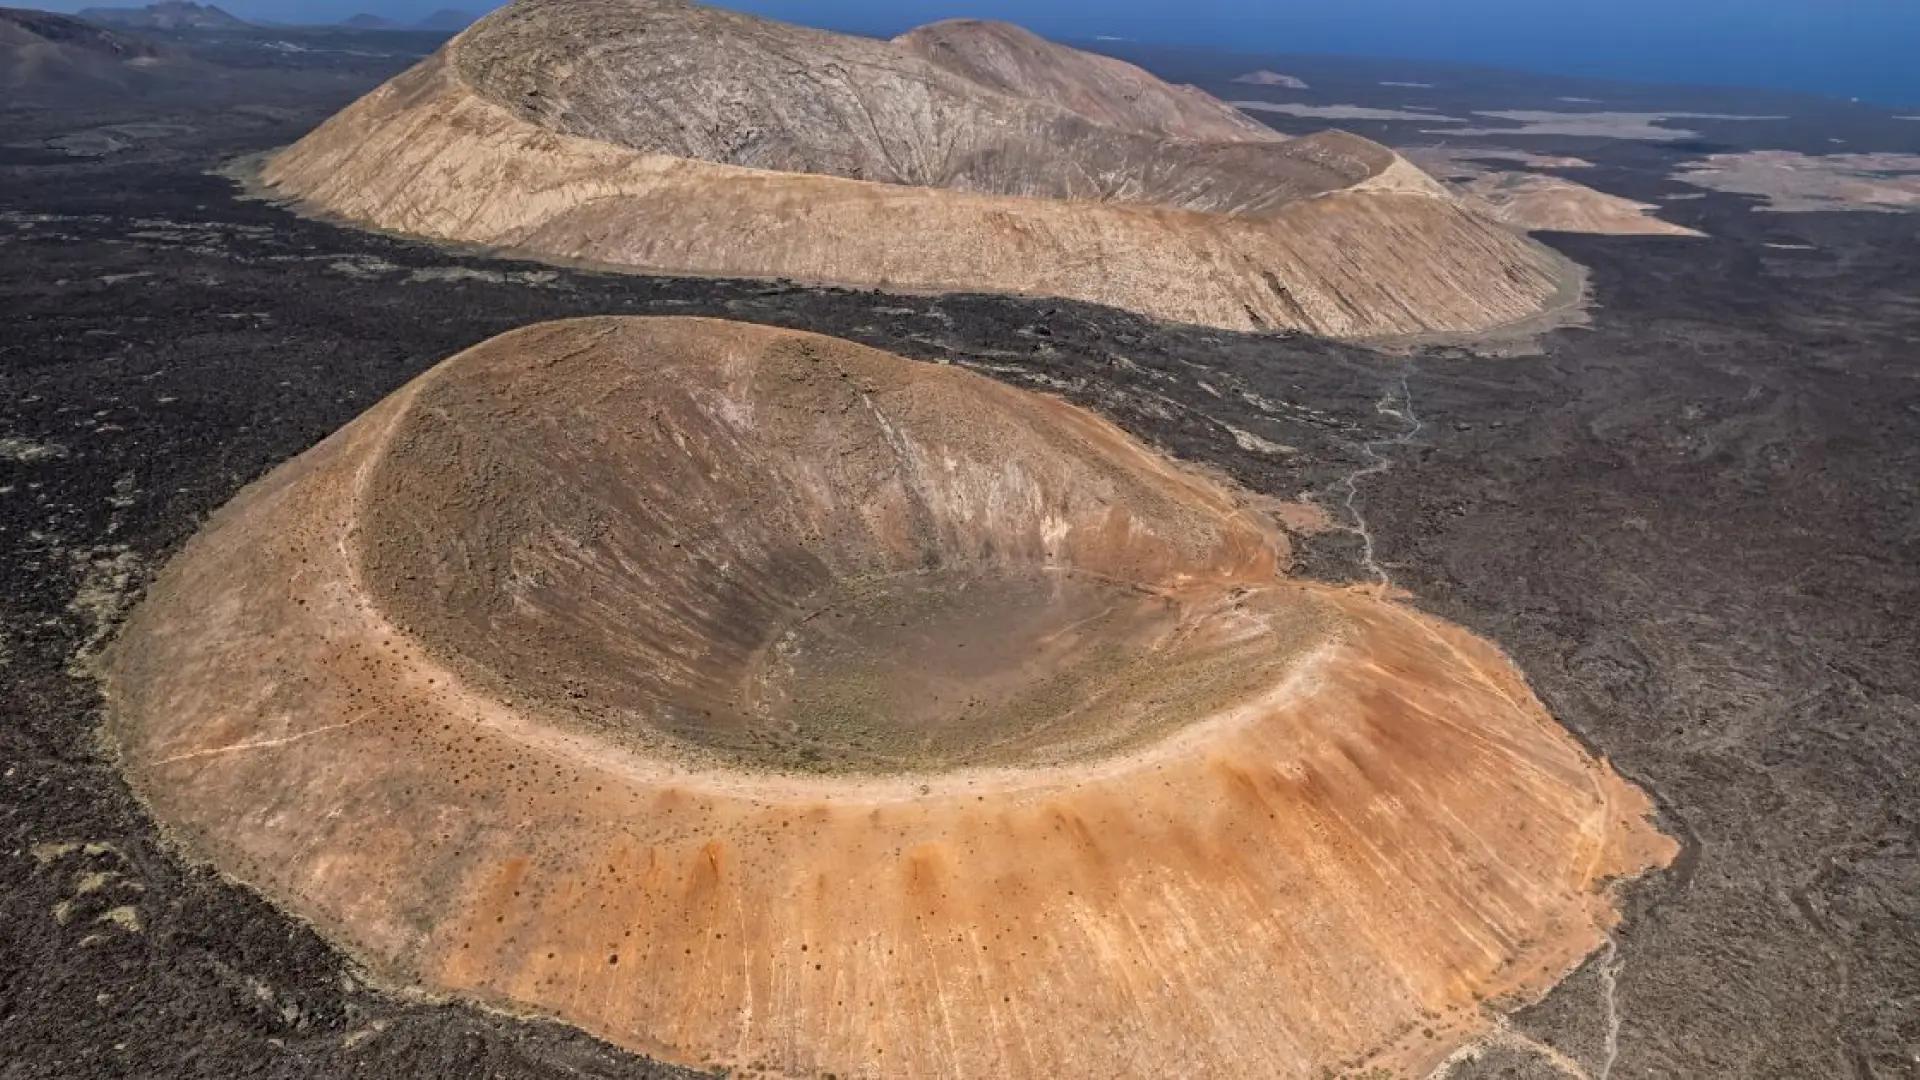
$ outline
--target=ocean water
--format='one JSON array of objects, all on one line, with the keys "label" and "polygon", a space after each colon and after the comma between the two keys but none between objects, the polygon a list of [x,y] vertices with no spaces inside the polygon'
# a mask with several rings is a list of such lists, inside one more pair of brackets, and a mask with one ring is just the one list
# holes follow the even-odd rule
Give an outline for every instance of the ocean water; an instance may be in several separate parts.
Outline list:
[{"label": "ocean water", "polygon": [[[1471,63],[1546,73],[1642,81],[1765,87],[1920,109],[1920,0],[1610,0],[1582,3],[1548,0],[1082,0],[705,0],[714,4],[811,25],[886,36],[940,18],[973,17],[1012,20],[1050,37],[1077,40],[1111,36],[1149,44],[1210,46],[1251,53],[1324,53]],[[479,13],[499,5],[495,0],[218,0],[241,17],[292,23],[325,23],[365,10],[408,21],[448,4]],[[148,0],[10,0],[18,4],[70,11],[91,4],[137,5]]]},{"label": "ocean water", "polygon": [[1112,0],[1095,4],[1047,0],[719,0],[725,4],[793,21],[886,34],[932,19],[965,15],[1013,20],[1049,36],[1077,39],[1111,36],[1151,43],[1216,46],[1243,52],[1329,53],[1464,62],[1548,73],[1659,82],[1765,87],[1920,108],[1920,0],[1611,0],[1605,3],[1503,0],[1329,0],[1252,3],[1229,0]]}]

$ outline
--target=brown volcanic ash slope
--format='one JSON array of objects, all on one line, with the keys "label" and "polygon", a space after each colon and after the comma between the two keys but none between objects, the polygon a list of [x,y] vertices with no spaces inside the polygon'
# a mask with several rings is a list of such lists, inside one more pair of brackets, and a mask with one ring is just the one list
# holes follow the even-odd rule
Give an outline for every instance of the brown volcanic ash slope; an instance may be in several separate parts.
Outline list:
[{"label": "brown volcanic ash slope", "polygon": [[1284,539],[1228,490],[1175,468],[1091,414],[966,373],[807,334],[704,320],[597,319],[543,325],[495,339],[442,364],[235,499],[155,582],[109,659],[111,726],[134,784],[185,842],[335,935],[390,978],[542,1012],[671,1059],[803,1076],[1308,1075],[1341,1062],[1424,1067],[1484,1027],[1483,1002],[1527,1000],[1596,948],[1614,917],[1603,883],[1670,858],[1642,797],[1553,723],[1500,652],[1459,629],[1371,595],[1286,580]]},{"label": "brown volcanic ash slope", "polygon": [[1052,45],[1011,27],[972,22],[935,24],[890,43],[811,30],[668,0],[527,0],[490,15],[424,63],[358,102],[268,163],[266,183],[327,213],[404,232],[657,271],[768,276],[913,289],[1006,291],[1093,300],[1170,319],[1236,328],[1287,327],[1350,337],[1484,328],[1533,316],[1568,293],[1568,265],[1515,231],[1466,209],[1411,165],[1379,145],[1340,132],[1287,141],[1195,90],[1166,86],[1133,66]]}]

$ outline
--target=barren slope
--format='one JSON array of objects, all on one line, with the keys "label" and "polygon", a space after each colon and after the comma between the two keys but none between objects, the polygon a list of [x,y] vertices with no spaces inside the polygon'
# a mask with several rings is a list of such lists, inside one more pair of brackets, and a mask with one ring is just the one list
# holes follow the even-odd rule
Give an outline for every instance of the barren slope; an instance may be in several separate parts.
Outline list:
[{"label": "barren slope", "polygon": [[1046,102],[1113,129],[1197,141],[1281,141],[1283,136],[1193,86],[1171,86],[1137,66],[1112,58],[1055,44],[1013,24],[956,18],[930,24],[897,37],[894,43],[971,82],[1017,98]]},{"label": "barren slope", "polygon": [[1553,231],[1621,235],[1700,236],[1700,232],[1661,219],[1653,213],[1658,207],[1612,195],[1563,178],[1521,171],[1489,171],[1457,186],[1462,195],[1484,202],[1493,216],[1530,231]]},{"label": "barren slope", "polygon": [[1564,295],[1567,268],[1547,250],[1454,202],[1443,190],[1384,147],[1339,132],[1287,141],[1241,127],[1226,106],[1119,65],[986,24],[941,25],[890,43],[814,31],[668,0],[560,0],[512,5],[483,20],[426,63],[354,105],[269,163],[267,183],[323,210],[386,228],[624,266],[939,290],[980,289],[1083,298],[1173,319],[1239,328],[1290,327],[1351,336],[1478,329],[1527,317]]},{"label": "barren slope", "polygon": [[[453,55],[458,76],[473,92],[540,127],[649,153],[778,171],[1012,195],[1139,202],[1218,211],[1261,209],[1356,182],[1378,163],[1293,146],[1214,99],[1174,89],[1127,65],[1125,81],[1098,58],[1042,42],[1003,80],[992,70],[1002,36],[994,24],[961,24],[932,39],[909,36],[895,43],[804,28],[671,0],[570,0],[508,7],[465,36]],[[1168,140],[1209,141],[1209,145],[1171,145]],[[920,56],[923,51],[951,62],[942,66]]]},{"label": "barren slope", "polygon": [[1231,491],[1181,471],[1088,413],[973,376],[806,334],[708,320],[596,319],[534,326],[452,358],[240,495],[156,581],[110,658],[111,724],[136,787],[189,844],[343,940],[385,976],[544,1012],[669,1058],[796,1076],[1308,1076],[1337,1065],[1428,1065],[1484,1026],[1483,1002],[1536,995],[1599,944],[1614,918],[1604,882],[1669,859],[1673,846],[1644,822],[1649,803],[1553,723],[1500,652],[1457,628],[1369,595],[1285,581],[1285,540]]}]

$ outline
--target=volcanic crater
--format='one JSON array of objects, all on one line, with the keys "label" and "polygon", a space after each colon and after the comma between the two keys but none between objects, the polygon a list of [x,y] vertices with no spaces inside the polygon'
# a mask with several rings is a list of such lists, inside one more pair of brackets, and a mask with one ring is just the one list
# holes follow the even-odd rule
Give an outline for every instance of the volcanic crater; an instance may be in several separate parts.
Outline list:
[{"label": "volcanic crater", "polygon": [[324,214],[400,232],[628,269],[795,279],[909,290],[1002,292],[1084,299],[1172,320],[1237,329],[1289,328],[1354,338],[1489,330],[1576,303],[1582,276],[1566,259],[1461,202],[1389,148],[1340,131],[1288,139],[1196,88],[1169,85],[1125,62],[1060,46],[1006,23],[937,22],[888,42],[798,27],[674,0],[524,0],[501,9],[267,162],[261,177],[270,189]]},{"label": "volcanic crater", "polygon": [[110,727],[133,785],[186,846],[318,925],[388,980],[550,1015],[670,1060],[790,1075],[1311,1075],[1338,1065],[1425,1068],[1486,1027],[1488,1004],[1536,997],[1602,943],[1616,917],[1606,884],[1672,858],[1644,797],[1553,722],[1497,648],[1380,594],[1289,579],[1286,535],[1243,493],[1170,462],[1086,411],[970,373],[801,332],[701,319],[590,318],[517,330],[449,359],[242,493],[158,577],[107,660]]},{"label": "volcanic crater", "polygon": [[1150,458],[1080,412],[974,378],[797,336],[764,341],[766,332],[690,322],[641,331],[609,325],[605,339],[564,363],[527,371],[520,351],[503,347],[463,362],[461,377],[433,380],[395,426],[362,495],[363,583],[385,613],[471,680],[632,746],[755,766],[858,770],[1053,761],[1126,744],[1169,726],[1203,687],[1224,700],[1262,685],[1316,637],[1304,613],[1277,631],[1244,593],[1274,576],[1275,538],[1231,503]]}]

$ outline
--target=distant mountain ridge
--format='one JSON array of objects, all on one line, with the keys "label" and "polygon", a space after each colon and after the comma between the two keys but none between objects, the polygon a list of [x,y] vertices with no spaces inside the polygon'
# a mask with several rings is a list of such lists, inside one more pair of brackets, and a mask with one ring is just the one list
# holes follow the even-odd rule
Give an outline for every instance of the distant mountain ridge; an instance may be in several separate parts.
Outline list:
[{"label": "distant mountain ridge", "polygon": [[372,13],[362,12],[341,21],[338,25],[355,29],[374,30],[413,30],[455,32],[463,30],[477,21],[478,16],[462,9],[441,8],[414,22],[408,23]]},{"label": "distant mountain ridge", "polygon": [[12,101],[43,95],[66,101],[83,89],[117,94],[138,88],[148,79],[148,70],[164,61],[167,52],[152,42],[70,16],[40,11],[0,8],[0,87]]},{"label": "distant mountain ridge", "polygon": [[157,49],[152,44],[136,37],[115,33],[74,16],[29,9],[0,8],[0,45],[15,47],[41,43],[64,46],[118,59],[129,59],[157,54]]},{"label": "distant mountain ridge", "polygon": [[144,7],[131,8],[99,7],[82,9],[78,14],[79,19],[108,26],[163,30],[200,29],[241,29],[252,25],[213,4],[204,5],[187,0],[160,0]]},{"label": "distant mountain ridge", "polygon": [[462,31],[477,20],[478,16],[468,11],[451,8],[445,8],[434,11],[414,24],[415,28],[426,30]]},{"label": "distant mountain ridge", "polygon": [[1243,74],[1233,79],[1235,83],[1296,89],[1309,89],[1309,84],[1295,76],[1280,73],[1265,69],[1261,69]]}]

